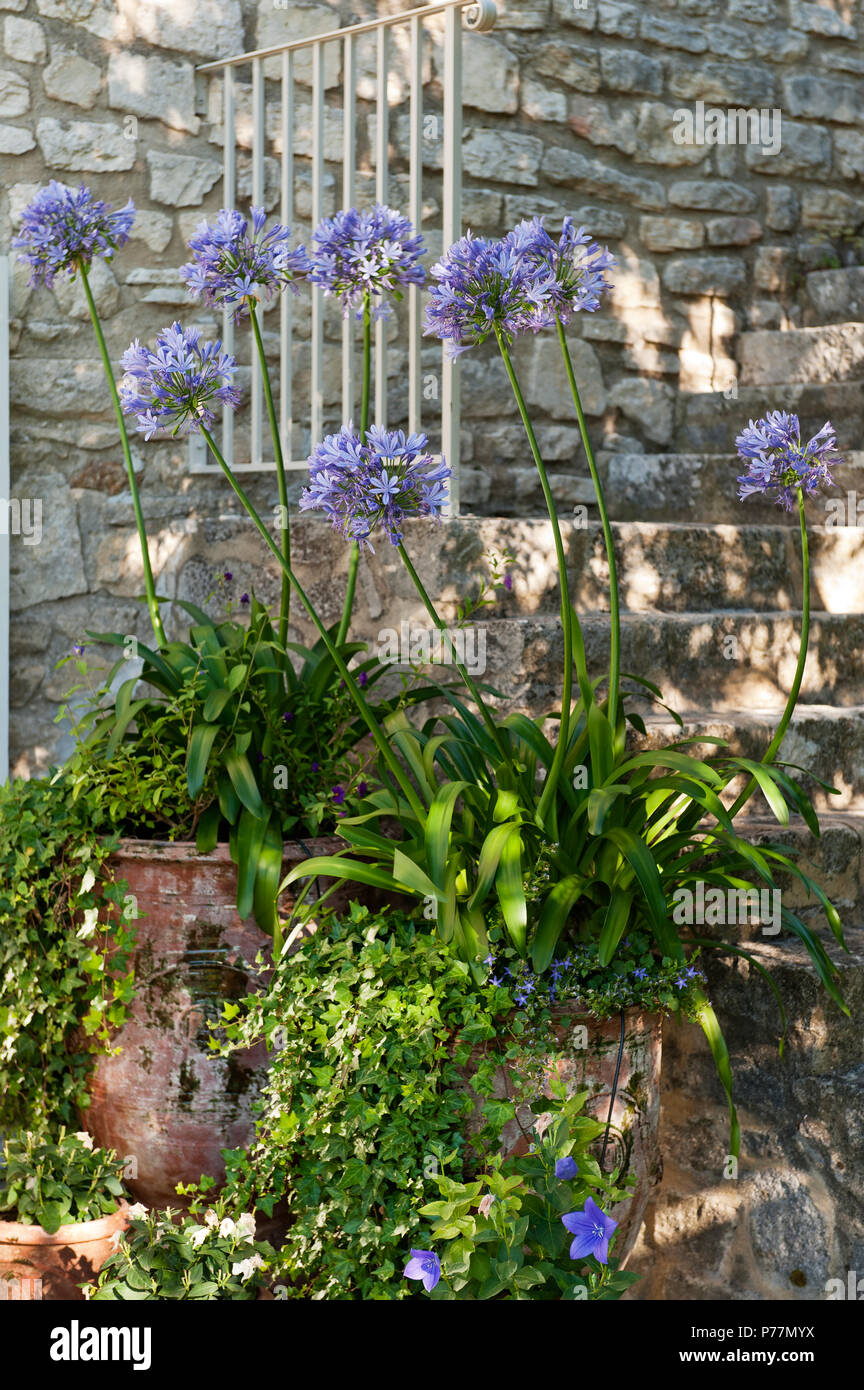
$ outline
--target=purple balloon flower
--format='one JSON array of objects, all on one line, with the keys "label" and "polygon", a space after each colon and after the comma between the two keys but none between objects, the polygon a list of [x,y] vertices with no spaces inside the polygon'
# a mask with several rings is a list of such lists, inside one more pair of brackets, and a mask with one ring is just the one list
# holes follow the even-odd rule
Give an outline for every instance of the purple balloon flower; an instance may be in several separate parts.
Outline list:
[{"label": "purple balloon flower", "polygon": [[395,546],[402,542],[402,524],[407,516],[438,516],[447,500],[445,481],[452,471],[426,451],[426,434],[405,435],[402,431],[385,431],[374,425],[367,433],[365,443],[347,427],[321,441],[309,459],[310,480],[300,499],[300,510],[321,510],[331,518],[334,530],[373,549],[368,538],[378,526],[384,529]]},{"label": "purple balloon flower", "polygon": [[772,410],[765,418],[750,422],[736,439],[738,453],[750,470],[738,478],[740,500],[755,494],[775,495],[775,501],[786,510],[792,510],[796,503],[799,487],[808,496],[816,495],[821,485],[834,486],[830,468],[844,462],[836,450],[836,433],[828,421],[805,445],[801,440],[799,419],[797,415]]},{"label": "purple balloon flower", "polygon": [[226,403],[235,408],[239,404],[240,394],[231,383],[236,366],[235,359],[221,351],[221,342],[201,343],[199,329],[184,329],[176,322],[157,337],[156,350],[152,352],[135,339],[120,360],[126,373],[120,385],[120,398],[124,413],[136,416],[138,429],[148,439],[159,429],[171,430],[171,435],[197,433],[202,424],[209,428],[215,421],[214,402]]},{"label": "purple balloon flower", "polygon": [[561,1180],[570,1180],[576,1177],[578,1173],[578,1166],[575,1161],[570,1155],[556,1161],[555,1168],[555,1177]]},{"label": "purple balloon flower", "polygon": [[[425,251],[422,237],[416,233],[410,221],[395,210],[377,203],[373,208],[362,212],[354,208],[341,211],[333,218],[324,218],[314,230],[310,280],[322,288],[326,296],[339,297],[343,308],[343,317],[348,317],[351,308],[362,306],[365,296],[382,301],[389,293],[398,297],[403,286],[424,284],[426,274],[418,262]],[[387,314],[387,305],[380,303],[375,307],[378,317]]]},{"label": "purple balloon flower", "polygon": [[434,1252],[412,1249],[410,1259],[405,1268],[403,1276],[410,1279],[422,1281],[425,1290],[431,1293],[441,1278],[441,1271],[440,1260]]},{"label": "purple balloon flower", "polygon": [[594,312],[600,307],[600,296],[613,288],[604,273],[617,263],[610,252],[592,240],[583,227],[577,228],[569,216],[564,219],[561,236],[556,242],[545,229],[542,216],[519,223],[505,238],[506,242],[533,265],[546,270],[540,313],[540,328],[554,322],[556,317],[566,324],[574,312]]},{"label": "purple balloon flower", "polygon": [[566,1229],[574,1235],[570,1248],[570,1258],[576,1260],[592,1255],[602,1264],[608,1264],[608,1242],[618,1223],[613,1220],[600,1209],[591,1197],[587,1197],[583,1212],[574,1212],[563,1215],[561,1219]]},{"label": "purple balloon flower", "polygon": [[64,270],[72,277],[82,264],[88,268],[96,257],[111,259],[118,248],[127,242],[136,209],[131,199],[122,210],[112,211],[111,206],[98,199],[83,185],[76,191],[55,180],[41,188],[22,214],[20,233],[11,244],[21,252],[19,259],[31,266],[30,285],[52,287],[55,275]]},{"label": "purple balloon flower", "polygon": [[290,228],[277,223],[265,233],[266,211],[255,207],[250,209],[251,233],[247,221],[237,210],[222,209],[213,225],[203,220],[188,243],[194,259],[180,268],[191,296],[203,299],[209,305],[233,309],[235,321],[248,313],[250,299],[270,301],[279,290],[290,287],[296,294],[299,282],[309,274],[311,264],[304,248],[290,249]]},{"label": "purple balloon flower", "polygon": [[474,237],[468,234],[452,245],[440,262],[433,266],[430,273],[439,282],[431,287],[426,309],[425,334],[439,337],[448,343],[448,353],[452,358],[484,341],[498,329],[508,344],[527,331],[536,332],[543,324],[543,307],[547,299],[551,270],[540,258],[524,255],[507,240],[498,241]]}]

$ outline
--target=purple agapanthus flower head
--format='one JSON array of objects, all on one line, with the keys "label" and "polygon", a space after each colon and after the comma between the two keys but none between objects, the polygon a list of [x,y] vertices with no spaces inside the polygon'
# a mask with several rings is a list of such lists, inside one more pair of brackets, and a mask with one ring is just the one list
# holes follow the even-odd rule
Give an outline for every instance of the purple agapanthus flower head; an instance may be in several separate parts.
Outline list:
[{"label": "purple agapanthus flower head", "polygon": [[575,1161],[571,1156],[567,1156],[556,1161],[555,1168],[555,1176],[560,1180],[570,1180],[576,1177],[578,1173],[578,1166]]},{"label": "purple agapanthus flower head", "polygon": [[617,1222],[613,1220],[600,1209],[591,1197],[587,1197],[585,1202],[583,1211],[564,1214],[561,1219],[566,1229],[574,1235],[570,1248],[570,1258],[575,1260],[593,1256],[602,1264],[607,1264],[609,1239],[617,1227]]},{"label": "purple agapanthus flower head", "polygon": [[384,430],[374,425],[367,433],[365,443],[347,427],[323,440],[309,458],[310,480],[300,499],[300,510],[322,510],[331,518],[334,529],[372,549],[369,536],[381,526],[395,546],[401,543],[403,521],[410,516],[439,516],[447,498],[446,480],[452,472],[443,461],[427,453],[427,435]]},{"label": "purple agapanthus flower head", "polygon": [[323,219],[313,233],[310,280],[321,287],[326,295],[340,298],[344,318],[355,308],[362,315],[362,306],[367,296],[373,301],[377,316],[387,315],[388,307],[385,301],[389,295],[399,299],[403,287],[424,284],[426,274],[419,262],[425,251],[424,241],[406,217],[382,204],[363,211],[353,208],[341,211],[335,217]]},{"label": "purple agapanthus flower head", "polygon": [[127,242],[136,209],[131,199],[121,210],[112,211],[111,206],[93,196],[92,192],[82,184],[77,191],[53,180],[46,186],[41,188],[22,214],[20,233],[11,242],[21,253],[19,259],[31,266],[30,284],[52,286],[55,276],[64,270],[73,277],[82,264],[87,269],[97,257],[111,259],[118,248]]},{"label": "purple agapanthus flower head", "polygon": [[290,248],[290,228],[278,223],[265,232],[266,211],[253,206],[250,210],[251,224],[235,209],[223,209],[212,224],[202,221],[188,243],[193,255],[193,261],[183,265],[180,272],[191,294],[210,305],[233,309],[236,321],[249,312],[249,300],[269,301],[281,290],[289,286],[296,294],[300,282],[307,277],[312,266],[304,247]]},{"label": "purple agapanthus flower head", "polygon": [[232,384],[236,364],[234,358],[222,352],[220,342],[201,342],[200,329],[184,329],[177,322],[157,336],[155,351],[151,351],[135,340],[123,355],[121,362],[126,374],[120,385],[120,398],[124,413],[136,416],[138,429],[148,440],[157,430],[168,430],[172,435],[197,433],[202,425],[208,428],[214,423],[216,402],[237,408],[240,394]]},{"label": "purple agapanthus flower head", "polygon": [[542,216],[520,222],[504,239],[521,256],[548,273],[542,282],[543,290],[539,311],[539,328],[552,323],[556,317],[566,324],[575,311],[595,312],[599,307],[602,294],[611,292],[612,286],[605,273],[617,263],[610,252],[592,240],[583,227],[577,228],[570,216],[564,219],[561,236],[556,242],[545,228]]},{"label": "purple agapanthus flower head", "polygon": [[774,495],[776,503],[789,511],[795,506],[799,487],[806,496],[814,496],[822,485],[834,486],[830,468],[844,462],[837,451],[835,432],[829,421],[806,443],[802,442],[798,415],[773,410],[755,423],[752,419],[735,441],[739,455],[748,467],[748,472],[738,478],[740,500],[755,494]]},{"label": "purple agapanthus flower head", "polygon": [[482,343],[491,335],[500,333],[508,346],[515,338],[528,331],[536,332],[542,325],[552,271],[540,258],[524,255],[509,241],[474,237],[469,233],[452,245],[430,272],[437,282],[431,289],[427,304],[424,331],[427,336],[436,336],[448,343],[448,354],[452,357]]},{"label": "purple agapanthus flower head", "polygon": [[441,1270],[440,1261],[435,1252],[412,1249],[410,1253],[411,1257],[404,1270],[403,1277],[421,1281],[427,1293],[431,1293],[441,1278]]}]

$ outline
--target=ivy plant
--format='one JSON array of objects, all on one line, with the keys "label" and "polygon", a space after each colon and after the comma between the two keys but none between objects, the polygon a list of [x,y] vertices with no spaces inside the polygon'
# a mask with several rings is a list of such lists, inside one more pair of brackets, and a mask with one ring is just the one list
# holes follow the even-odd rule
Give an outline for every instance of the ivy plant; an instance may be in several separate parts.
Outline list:
[{"label": "ivy plant", "polygon": [[97,1054],[111,1050],[113,1032],[123,1024],[134,987],[129,955],[134,941],[135,907],[125,882],[114,878],[108,860],[117,838],[96,836],[91,825],[98,817],[98,792],[94,790],[74,801],[67,778],[51,779],[17,780],[0,788],[0,1132],[24,1130],[56,1132],[60,1125],[76,1126],[80,1111],[88,1105],[87,1083]]}]

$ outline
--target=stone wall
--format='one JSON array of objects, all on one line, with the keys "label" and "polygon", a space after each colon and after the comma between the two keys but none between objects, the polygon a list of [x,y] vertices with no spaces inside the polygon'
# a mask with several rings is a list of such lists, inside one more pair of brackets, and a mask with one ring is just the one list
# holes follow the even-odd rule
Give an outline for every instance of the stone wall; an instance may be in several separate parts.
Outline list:
[{"label": "stone wall", "polygon": [[[826,5],[787,0],[662,0],[652,7],[601,0],[501,0],[494,33],[465,35],[465,225],[496,234],[522,215],[543,211],[553,229],[569,211],[612,246],[620,261],[612,305],[574,326],[574,357],[597,443],[629,452],[674,447],[676,393],[734,391],[736,331],[799,321],[798,287],[805,269],[856,258],[864,209],[864,56],[852,0]],[[149,338],[176,315],[217,332],[213,318],[189,306],[176,273],[195,222],[220,207],[220,83],[194,71],[206,59],[374,14],[376,5],[193,0],[0,0],[4,55],[0,69],[0,244],[7,246],[24,204],[47,177],[86,182],[117,204],[132,196],[139,210],[131,241],[111,267],[97,266],[93,282],[115,361],[134,336]],[[141,630],[140,571],[116,436],[79,286],[30,291],[19,268],[13,293],[13,495],[43,503],[43,538],[38,547],[13,538],[13,743],[18,771],[43,765],[57,743],[51,717],[68,679],[52,666],[86,628]],[[500,365],[486,349],[462,359],[464,503],[482,512],[538,509],[518,423]],[[227,510],[220,482],[189,473],[184,449],[139,443],[135,450],[160,583],[171,588],[180,539],[198,520]],[[551,339],[520,342],[515,355],[549,463],[561,476],[578,469],[579,447]],[[676,142],[676,112],[693,111],[700,100],[709,108],[750,107],[782,112],[782,148]],[[404,195],[407,146],[405,55],[395,44],[390,114],[395,203]],[[308,70],[298,63],[297,231],[308,238],[310,206]],[[359,200],[370,199],[374,51],[366,44],[360,52]],[[431,121],[423,143],[428,185],[423,228],[432,251],[439,249],[441,124]],[[441,110],[441,25],[433,23],[424,65],[426,106],[432,117]],[[238,90],[239,192],[241,203],[250,193],[248,90]],[[336,155],[341,134],[336,56],[327,67],[327,150]],[[327,316],[328,419],[336,421],[339,317]],[[402,413],[402,356],[390,364],[393,418]],[[330,166],[325,183],[325,211],[337,207],[338,168]],[[267,165],[267,204],[276,205],[275,162]],[[441,354],[430,345],[425,360],[434,385]],[[263,503],[271,501],[272,478],[253,484]],[[298,314],[301,393],[304,314]],[[301,424],[294,454],[309,445]]]}]

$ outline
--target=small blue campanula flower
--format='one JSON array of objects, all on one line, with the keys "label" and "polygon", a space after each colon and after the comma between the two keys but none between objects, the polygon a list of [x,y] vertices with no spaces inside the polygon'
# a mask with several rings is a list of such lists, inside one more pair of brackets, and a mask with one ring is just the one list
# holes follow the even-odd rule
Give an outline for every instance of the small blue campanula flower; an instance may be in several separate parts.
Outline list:
[{"label": "small blue campanula flower", "polygon": [[362,305],[366,297],[379,301],[375,308],[379,317],[387,313],[386,297],[391,294],[398,297],[403,286],[424,284],[426,274],[418,262],[426,250],[422,237],[416,233],[410,221],[395,210],[377,203],[371,210],[361,211],[354,208],[340,211],[335,217],[322,219],[313,235],[310,280],[322,288],[325,295],[340,298],[346,319],[352,309]]},{"label": "small blue campanula flower", "polygon": [[572,1156],[568,1156],[556,1161],[555,1168],[555,1177],[561,1180],[570,1180],[576,1177],[578,1173],[578,1166]]},{"label": "small blue campanula flower", "polygon": [[88,269],[95,257],[111,259],[118,248],[127,242],[136,209],[131,199],[122,210],[112,211],[111,206],[98,199],[82,184],[77,191],[53,180],[46,186],[41,188],[22,214],[20,234],[12,240],[12,246],[21,252],[19,259],[31,266],[30,286],[45,285],[50,288],[56,275],[63,270],[73,277],[81,265]]},{"label": "small blue campanula flower", "polygon": [[575,1236],[570,1247],[570,1258],[576,1260],[592,1255],[602,1264],[607,1264],[609,1239],[617,1227],[617,1222],[613,1220],[600,1209],[590,1196],[585,1202],[583,1211],[564,1214],[561,1219],[566,1229]]},{"label": "small blue campanula flower", "polygon": [[181,274],[191,295],[210,305],[233,309],[236,321],[248,313],[250,300],[271,300],[277,292],[289,286],[295,294],[300,282],[309,274],[311,264],[304,248],[290,249],[290,228],[277,223],[265,233],[266,213],[264,209],[254,207],[250,209],[251,225],[237,210],[222,209],[213,224],[202,221],[188,243],[194,259],[181,267]]},{"label": "small blue campanula flower", "polygon": [[365,443],[347,427],[319,442],[309,460],[310,480],[300,499],[300,510],[321,510],[330,517],[335,530],[373,550],[369,537],[380,526],[386,531],[393,545],[401,544],[403,523],[407,516],[439,516],[448,497],[445,482],[451,472],[444,462],[425,451],[428,442],[426,434],[405,435],[402,431],[385,431],[374,425],[367,433]]},{"label": "small blue campanula flower", "polygon": [[434,1252],[412,1249],[410,1253],[411,1257],[402,1275],[409,1279],[422,1281],[424,1287],[427,1293],[431,1293],[441,1278],[441,1271],[440,1260]]},{"label": "small blue campanula flower", "polygon": [[752,419],[736,440],[736,447],[740,456],[748,466],[748,472],[738,478],[740,500],[755,494],[775,495],[775,501],[787,511],[795,506],[799,487],[808,496],[816,495],[821,485],[834,486],[830,468],[844,462],[837,451],[835,431],[828,421],[806,444],[802,442],[798,415],[773,411],[755,423]]},{"label": "small blue campanula flower", "polygon": [[548,233],[540,216],[519,223],[505,240],[521,256],[547,272],[538,309],[541,327],[553,323],[556,317],[565,325],[576,311],[594,312],[599,308],[601,294],[611,291],[612,286],[604,273],[617,263],[609,251],[591,240],[584,228],[576,228],[571,217],[564,218],[562,233],[557,242]]},{"label": "small blue campanula flower", "polygon": [[152,352],[135,339],[120,361],[126,374],[120,385],[120,399],[124,413],[136,416],[138,429],[149,439],[158,430],[170,430],[171,435],[197,433],[202,424],[209,428],[215,421],[215,402],[228,404],[234,408],[239,404],[239,393],[232,384],[236,364],[234,358],[222,352],[220,342],[201,342],[199,329],[184,329],[176,322],[157,336],[156,350]]},{"label": "small blue campanula flower", "polygon": [[546,301],[552,271],[540,258],[523,255],[510,242],[474,237],[469,233],[452,245],[430,273],[439,282],[432,286],[426,308],[425,335],[437,337],[448,343],[448,355],[454,357],[482,343],[497,331],[502,335],[508,345],[518,336],[528,331],[535,332],[543,325],[542,307]]}]

